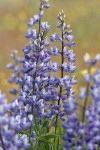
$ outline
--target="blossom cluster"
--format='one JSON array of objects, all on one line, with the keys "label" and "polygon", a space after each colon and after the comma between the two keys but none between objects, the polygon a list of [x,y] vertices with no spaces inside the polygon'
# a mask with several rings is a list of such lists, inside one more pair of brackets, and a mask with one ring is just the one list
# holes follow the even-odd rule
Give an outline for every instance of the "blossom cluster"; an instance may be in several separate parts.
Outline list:
[{"label": "blossom cluster", "polygon": [[[74,74],[76,70],[75,62],[76,60],[76,55],[73,51],[73,47],[76,45],[74,40],[74,36],[70,28],[70,24],[66,25],[66,17],[63,11],[58,14],[57,19],[58,19],[57,26],[59,30],[59,34],[55,32],[55,33],[50,36],[50,40],[47,40],[48,33],[51,27],[48,23],[42,21],[44,13],[44,10],[50,8],[50,4],[48,4],[48,0],[40,0],[39,14],[35,15],[31,18],[28,24],[29,28],[25,36],[30,41],[23,50],[24,58],[20,58],[17,54],[16,50],[11,53],[11,57],[13,58],[14,62],[7,65],[8,68],[13,70],[9,83],[17,84],[18,89],[13,88],[10,93],[14,95],[14,99],[8,105],[7,103],[5,94],[0,94],[0,148],[4,150],[36,150],[40,149],[43,150],[72,150],[70,149],[81,150],[85,149],[88,150],[95,150],[99,149],[100,144],[100,112],[99,108],[100,104],[100,71],[99,66],[93,75],[91,72],[91,68],[97,65],[100,61],[100,54],[97,54],[95,58],[91,59],[88,53],[84,56],[84,60],[86,64],[87,69],[87,73],[84,75],[85,79],[86,87],[81,87],[77,97],[75,92],[74,87],[77,83],[77,81]],[[82,118],[79,118],[79,114],[77,112],[80,106],[78,103],[77,98],[81,101],[83,101],[83,105],[81,107],[81,113]],[[90,99],[92,103],[88,108],[87,103],[88,105],[88,99]],[[59,62],[53,61],[53,57],[55,57],[55,60],[60,60]],[[55,46],[59,41],[59,47]],[[51,42],[54,46],[50,46]],[[37,25],[36,30],[34,27]],[[64,145],[61,139],[63,139]]]},{"label": "blossom cluster", "polygon": [[[100,100],[100,78],[100,70],[98,67],[95,73],[91,74],[91,72],[92,66],[97,65],[95,64],[100,63],[100,56],[98,53],[94,59],[91,59],[88,53],[84,56],[84,60],[87,66],[88,73],[84,74],[85,78],[86,87],[87,88],[83,87],[80,88],[79,99],[84,101],[84,105],[82,107],[82,118],[80,121],[78,114],[77,115],[75,111],[70,117],[65,118],[67,119],[66,120],[65,124],[63,124],[64,129],[66,130],[66,134],[63,138],[65,141],[65,149],[69,150],[72,148],[74,148],[76,150],[84,150],[82,149],[91,150],[95,150],[99,149],[100,133],[100,128],[99,124],[100,120],[99,106]],[[87,105],[88,99],[92,99],[92,104],[87,107]],[[92,81],[92,85],[91,83]]]},{"label": "blossom cluster", "polygon": [[7,102],[6,95],[4,94],[0,94],[0,149],[6,150],[10,150],[12,149],[16,150],[21,149],[26,149],[30,147],[30,142],[29,144],[28,139],[26,135],[26,134],[21,135],[16,133],[15,129],[14,131],[15,126],[14,122],[13,124],[14,116],[10,115],[11,111],[10,112],[10,107],[12,107],[12,105],[11,104],[7,104]]},{"label": "blossom cluster", "polygon": [[[7,68],[13,71],[13,73],[10,78],[9,81],[10,84],[16,84],[18,79],[19,79],[20,76],[22,71],[20,67],[20,63],[21,63],[23,59],[18,56],[18,51],[17,50],[13,50],[10,55],[13,61],[13,63],[11,63],[7,64]],[[13,88],[10,90],[10,93],[13,95],[17,95],[18,91],[17,89]]]}]

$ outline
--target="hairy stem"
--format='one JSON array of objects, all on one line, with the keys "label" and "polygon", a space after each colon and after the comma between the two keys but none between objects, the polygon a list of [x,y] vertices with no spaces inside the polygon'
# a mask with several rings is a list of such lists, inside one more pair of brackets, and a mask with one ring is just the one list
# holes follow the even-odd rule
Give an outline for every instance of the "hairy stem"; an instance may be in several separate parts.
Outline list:
[{"label": "hairy stem", "polygon": [[[37,68],[39,56],[38,54],[36,61],[36,68],[35,75],[32,77],[35,79],[37,75]],[[39,20],[38,33],[38,39],[41,31],[40,24],[41,26],[41,19]],[[40,0],[40,3],[39,14],[42,9],[42,2]],[[33,96],[34,94],[35,82],[33,82]],[[32,105],[32,114],[34,114],[34,107]],[[37,50],[37,52],[38,52],[38,51]]]},{"label": "hairy stem", "polygon": [[[37,54],[36,58],[37,56],[36,63],[36,70],[34,76],[33,74],[33,78],[34,80],[37,76],[37,69],[39,57],[39,53],[40,49],[38,51],[37,49]],[[40,26],[41,24],[41,20],[40,18],[39,22],[38,26],[39,24],[38,29],[38,38],[39,38],[41,30]],[[34,96],[35,88],[35,81],[33,81],[33,94]],[[32,113],[35,119],[35,117],[36,117],[34,113],[34,106],[32,104]],[[42,2],[40,0],[40,3],[39,14],[42,9]],[[30,134],[32,133],[32,127],[31,125]],[[33,144],[31,144],[31,149],[33,148]],[[31,135],[29,140],[30,142],[31,143]],[[37,118],[36,121],[35,126],[37,122]],[[41,48],[41,43],[40,46]]]},{"label": "hairy stem", "polygon": [[[86,92],[86,96],[84,102],[83,109],[82,118],[82,122],[86,121],[85,120],[85,113],[87,106],[88,99],[89,95],[89,91],[90,83],[91,82],[87,83]],[[89,75],[90,73],[90,79],[91,77],[91,69],[89,65],[88,70]]]},{"label": "hairy stem", "polygon": [[[64,45],[63,41],[64,39],[64,31],[62,29],[62,45],[61,58],[61,64],[65,63],[64,62],[64,57],[63,53]],[[56,114],[56,118],[55,131],[55,135],[57,132],[58,124],[59,112],[59,110],[57,116]],[[60,94],[58,102],[58,105],[60,105],[61,101],[62,91],[62,87],[60,87]],[[64,74],[63,71],[63,67],[61,67],[61,76],[60,74],[61,78],[63,78]],[[56,141],[56,139],[53,140],[55,140],[54,144]],[[59,141],[59,140],[58,139],[58,141]]]}]

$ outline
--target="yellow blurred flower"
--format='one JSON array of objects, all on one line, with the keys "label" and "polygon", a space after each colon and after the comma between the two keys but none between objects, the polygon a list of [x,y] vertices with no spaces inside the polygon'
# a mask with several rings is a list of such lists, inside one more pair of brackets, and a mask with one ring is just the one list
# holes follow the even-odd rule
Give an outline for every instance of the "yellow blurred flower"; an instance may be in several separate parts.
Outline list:
[{"label": "yellow blurred flower", "polygon": [[4,78],[5,76],[6,75],[2,72],[0,72],[0,79]]},{"label": "yellow blurred flower", "polygon": [[12,14],[11,13],[7,13],[4,17],[4,20],[7,21],[12,20],[14,18]]},{"label": "yellow blurred flower", "polygon": [[26,34],[27,25],[24,23],[20,23],[18,27],[19,31],[21,32],[25,32]]},{"label": "yellow blurred flower", "polygon": [[21,11],[20,13],[19,11],[18,18],[22,21],[27,19],[27,15],[24,11]]},{"label": "yellow blurred flower", "polygon": [[1,85],[4,86],[8,85],[8,81],[4,79],[1,80]]},{"label": "yellow blurred flower", "polygon": [[[94,66],[91,70],[91,74],[93,74],[95,72],[97,68],[95,67]],[[82,76],[83,75],[89,72],[88,71],[86,68],[85,70],[81,71]]]},{"label": "yellow blurred flower", "polygon": [[11,14],[10,13],[5,15],[3,20],[5,25],[6,26],[8,30],[12,30],[15,29],[18,22],[18,19]]}]

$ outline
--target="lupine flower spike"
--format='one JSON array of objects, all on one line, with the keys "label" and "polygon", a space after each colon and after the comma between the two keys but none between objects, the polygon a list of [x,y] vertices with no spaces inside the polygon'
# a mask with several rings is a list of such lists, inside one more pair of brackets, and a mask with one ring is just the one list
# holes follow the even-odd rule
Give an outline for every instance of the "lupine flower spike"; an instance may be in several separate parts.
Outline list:
[{"label": "lupine flower spike", "polygon": [[[17,84],[18,89],[13,89],[9,92],[15,96],[13,100],[7,105],[6,95],[0,93],[0,150],[65,150],[100,150],[100,70],[99,66],[100,62],[100,54],[97,54],[93,60],[88,53],[85,54],[84,59],[87,69],[84,75],[86,86],[84,87],[80,87],[80,91],[77,96],[75,92],[74,88],[77,83],[77,80],[75,80],[75,75],[76,68],[75,63],[76,59],[76,55],[73,51],[73,47],[76,45],[74,40],[74,36],[70,28],[70,24],[66,25],[66,17],[63,11],[58,14],[57,19],[57,27],[59,30],[59,34],[55,32],[49,38],[49,43],[47,39],[49,31],[51,27],[46,20],[46,22],[42,21],[44,16],[44,10],[50,8],[49,0],[40,0],[39,13],[33,16],[30,20],[28,24],[29,28],[25,36],[30,41],[23,50],[24,58],[20,58],[17,54],[16,50],[11,53],[11,56],[14,61],[6,66],[10,69],[14,71],[9,81],[9,83]],[[94,72],[92,72],[92,68],[95,68]],[[81,118],[79,113],[81,109]],[[59,43],[59,47],[55,44]],[[55,57],[55,61],[53,61],[53,57]],[[79,104],[81,100],[82,105]],[[51,42],[53,46],[50,46]]]}]

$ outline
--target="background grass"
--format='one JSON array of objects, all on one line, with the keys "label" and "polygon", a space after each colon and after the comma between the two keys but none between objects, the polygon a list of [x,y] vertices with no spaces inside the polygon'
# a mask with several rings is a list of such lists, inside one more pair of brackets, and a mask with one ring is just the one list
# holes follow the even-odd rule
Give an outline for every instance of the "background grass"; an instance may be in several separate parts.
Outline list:
[{"label": "background grass", "polygon": [[[51,5],[52,5],[51,9],[47,10],[45,13],[45,17],[44,21],[48,20],[49,24],[51,24],[52,28],[49,35],[54,32],[55,32],[56,28],[56,24],[57,20],[56,17],[59,11],[64,10],[65,14],[66,14],[67,18],[66,22],[71,24],[71,28],[73,29],[73,33],[75,36],[75,40],[77,44],[75,48],[74,47],[74,51],[77,55],[77,59],[76,63],[77,67],[76,78],[80,81],[78,82],[84,84],[84,81],[81,76],[81,69],[85,69],[85,66],[83,62],[83,55],[88,51],[93,57],[96,53],[100,53],[99,42],[100,44],[100,33],[99,35],[100,27],[100,0],[50,0]],[[22,50],[28,42],[28,41],[25,37],[25,33],[27,32],[28,26],[27,28],[27,23],[29,20],[29,18],[38,13],[39,0],[0,0],[0,89],[4,92],[6,92],[10,100],[11,98],[8,93],[10,89],[8,84],[7,81],[10,75],[10,72],[5,67],[8,62],[10,62],[10,56],[9,58],[10,52],[11,50],[16,49],[18,50],[20,55],[23,55]]]}]

